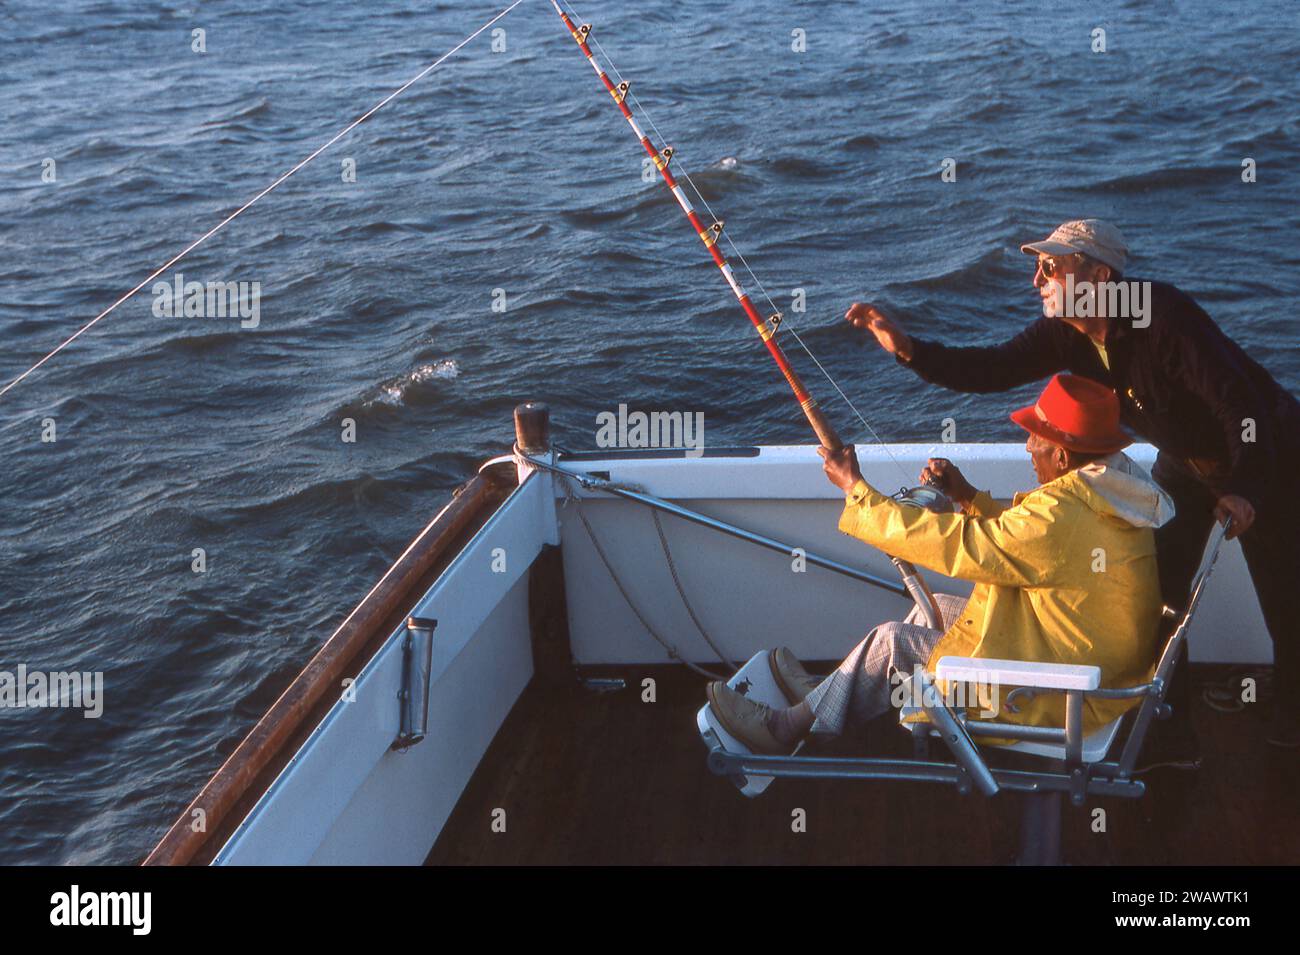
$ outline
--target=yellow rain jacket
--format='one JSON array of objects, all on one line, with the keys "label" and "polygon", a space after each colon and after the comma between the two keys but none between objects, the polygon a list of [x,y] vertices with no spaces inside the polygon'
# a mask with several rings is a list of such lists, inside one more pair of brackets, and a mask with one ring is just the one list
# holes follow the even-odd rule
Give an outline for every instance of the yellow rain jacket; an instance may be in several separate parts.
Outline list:
[{"label": "yellow rain jacket", "polygon": [[[1160,601],[1153,530],[1173,517],[1173,503],[1144,470],[1121,452],[1070,472],[1017,498],[1005,510],[981,491],[966,514],[939,514],[896,502],[859,480],[848,494],[838,529],[894,556],[945,575],[972,581],[977,585],[958,620],[952,620],[928,660],[928,672],[946,655],[1100,666],[1102,688],[1123,688],[1150,680],[1157,656]],[[1064,693],[1043,693],[1028,701],[1017,698],[1018,713],[1004,705],[1011,687],[1003,687],[994,720],[1060,728],[1064,723]],[[1118,717],[1138,700],[1084,700],[1085,733]],[[979,711],[971,699],[968,713],[973,719]]]}]

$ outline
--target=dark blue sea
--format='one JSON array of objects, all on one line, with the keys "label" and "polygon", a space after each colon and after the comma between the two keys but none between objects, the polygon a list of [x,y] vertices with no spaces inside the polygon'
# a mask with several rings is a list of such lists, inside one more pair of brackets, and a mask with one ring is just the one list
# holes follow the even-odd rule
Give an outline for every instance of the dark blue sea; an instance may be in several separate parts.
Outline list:
[{"label": "dark blue sea", "polygon": [[[510,448],[512,406],[528,398],[550,402],[560,444],[593,447],[596,414],[618,408],[704,412],[708,443],[809,443],[813,438],[748,322],[662,184],[642,181],[640,149],[546,0],[530,0],[488,31],[166,273],[190,280],[260,282],[260,320],[156,316],[149,286],[0,400],[0,669],[103,671],[103,717],[68,709],[0,709],[0,863],[135,863],[337,624],[478,463]],[[914,333],[962,343],[1001,340],[1040,314],[1028,260],[1016,250],[1067,218],[1112,218],[1133,246],[1130,273],[1181,285],[1292,391],[1298,391],[1300,42],[1295,3],[1134,2],[1069,5],[1014,2],[711,2],[581,3],[578,8],[768,293],[884,440],[936,440],[944,417],[956,418],[959,440],[1018,440],[1004,410],[1030,395],[958,396],[927,387],[855,335],[840,318],[855,298],[892,303]],[[474,2],[10,2],[0,5],[0,384],[10,380],[346,124],[506,6]],[[843,434],[859,437],[864,428],[800,349],[790,355]],[[765,311],[765,298],[733,255],[738,274]],[[957,160],[957,182],[940,181],[943,159]],[[207,573],[192,572],[194,548],[205,550]],[[1257,182],[1242,182],[1243,159],[1255,160]],[[1105,30],[1106,52],[1092,52],[1094,28]],[[793,290],[804,289],[806,312],[791,310]]]}]

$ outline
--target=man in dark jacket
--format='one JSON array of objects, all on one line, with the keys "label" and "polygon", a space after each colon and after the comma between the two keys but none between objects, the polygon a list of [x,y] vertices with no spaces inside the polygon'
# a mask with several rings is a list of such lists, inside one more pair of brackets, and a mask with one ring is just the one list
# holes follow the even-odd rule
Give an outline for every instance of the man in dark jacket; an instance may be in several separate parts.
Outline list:
[{"label": "man in dark jacket", "polygon": [[[1233,518],[1232,538],[1239,536],[1274,649],[1274,713],[1267,740],[1278,746],[1300,747],[1300,629],[1288,605],[1300,591],[1300,501],[1284,480],[1300,468],[1300,404],[1216,325],[1191,297],[1169,284],[1124,278],[1128,250],[1117,228],[1099,219],[1066,222],[1044,241],[1023,246],[1021,251],[1038,256],[1033,282],[1042,299],[1044,315],[1008,341],[989,347],[954,347],[908,336],[900,322],[879,306],[854,302],[845,317],[856,327],[869,329],[884,349],[929,382],[967,393],[1005,391],[1067,370],[1110,386],[1120,399],[1123,424],[1160,450],[1152,475],[1174,499],[1177,514],[1156,534],[1163,598],[1171,606],[1182,607],[1213,522]],[[1189,733],[1186,665],[1182,665],[1171,689],[1177,719]]]}]

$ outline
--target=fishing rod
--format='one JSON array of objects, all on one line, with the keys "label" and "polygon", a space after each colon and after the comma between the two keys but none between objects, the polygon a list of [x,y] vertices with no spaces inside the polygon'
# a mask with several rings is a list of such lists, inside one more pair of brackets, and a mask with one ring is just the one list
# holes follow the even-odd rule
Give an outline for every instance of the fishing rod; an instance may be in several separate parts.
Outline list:
[{"label": "fishing rod", "polygon": [[[733,292],[787,382],[821,445],[830,452],[840,451],[844,446],[837,433],[788,361],[775,336],[783,317],[779,310],[766,319],[760,316],[718,245],[725,224],[719,218],[706,228],[670,169],[674,148],[667,145],[658,149],[639,124],[627,103],[631,83],[623,79],[616,85],[608,76],[588,43],[593,28],[588,22],[577,26],[556,0],[551,0],[552,5],[653,163]],[[946,629],[937,600],[911,563],[891,556],[891,561],[900,574],[906,587],[932,629]],[[903,503],[935,511],[952,510],[952,502],[937,485],[931,483],[921,487],[903,488],[895,498]]]},{"label": "fishing rod", "polygon": [[775,336],[784,316],[779,311],[766,318],[760,314],[739,282],[718,245],[725,223],[717,219],[706,228],[670,169],[674,149],[669,145],[657,149],[626,104],[630,83],[626,81],[614,84],[589,46],[588,39],[593,27],[587,23],[577,26],[556,0],[550,1],[571,35],[630,126],[738,300],[787,382],[821,445],[830,451],[839,451],[843,445],[837,433],[790,364]]}]

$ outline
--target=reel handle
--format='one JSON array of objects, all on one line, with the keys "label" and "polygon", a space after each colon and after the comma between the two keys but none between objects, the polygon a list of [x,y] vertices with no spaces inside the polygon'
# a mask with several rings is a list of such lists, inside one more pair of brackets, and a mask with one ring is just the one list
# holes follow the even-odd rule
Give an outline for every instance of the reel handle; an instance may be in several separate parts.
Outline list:
[{"label": "reel handle", "polygon": [[[926,618],[926,626],[931,629],[946,630],[946,624],[937,601],[928,585],[910,562],[890,556],[891,561],[899,573],[903,583],[921,614]],[[902,488],[892,497],[900,503],[938,513],[952,513],[955,509],[953,502],[933,481],[911,488]]]}]

